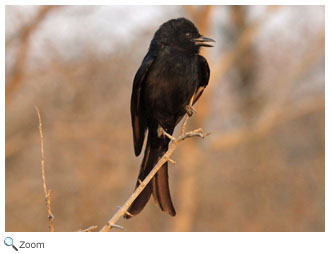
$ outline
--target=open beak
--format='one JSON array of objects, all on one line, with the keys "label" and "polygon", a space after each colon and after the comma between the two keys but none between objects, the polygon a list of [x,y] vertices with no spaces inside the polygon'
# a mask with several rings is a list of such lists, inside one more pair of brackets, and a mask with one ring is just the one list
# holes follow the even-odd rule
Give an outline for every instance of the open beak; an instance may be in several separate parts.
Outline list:
[{"label": "open beak", "polygon": [[213,40],[213,39],[202,36],[201,37],[193,39],[193,42],[194,40],[196,46],[212,47],[214,46],[207,43],[208,42],[215,42],[215,40]]}]

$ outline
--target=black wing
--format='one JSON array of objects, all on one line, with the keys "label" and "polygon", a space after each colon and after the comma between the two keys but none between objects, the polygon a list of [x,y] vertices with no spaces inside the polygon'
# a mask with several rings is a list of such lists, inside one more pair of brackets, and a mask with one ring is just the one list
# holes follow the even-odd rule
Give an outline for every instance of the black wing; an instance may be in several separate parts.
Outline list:
[{"label": "black wing", "polygon": [[198,56],[200,68],[199,76],[200,84],[195,93],[194,96],[193,105],[199,99],[207,85],[208,85],[210,75],[210,71],[209,66],[206,60],[203,56],[199,55]]},{"label": "black wing", "polygon": [[138,156],[141,152],[147,126],[146,125],[146,120],[143,112],[142,111],[141,93],[143,88],[146,77],[153,62],[155,58],[147,54],[143,60],[143,61],[135,76],[133,84],[131,99],[131,114],[133,133],[134,147],[135,151],[135,155]]}]

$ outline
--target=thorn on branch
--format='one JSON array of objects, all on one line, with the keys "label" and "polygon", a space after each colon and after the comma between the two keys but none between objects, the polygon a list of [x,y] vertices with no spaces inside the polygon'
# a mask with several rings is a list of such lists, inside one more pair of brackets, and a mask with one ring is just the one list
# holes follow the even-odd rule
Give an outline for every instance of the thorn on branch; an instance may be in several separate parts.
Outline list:
[{"label": "thorn on branch", "polygon": [[124,227],[121,226],[116,224],[110,224],[111,227],[118,228],[122,230],[124,230]]},{"label": "thorn on branch", "polygon": [[131,217],[134,215],[129,212],[127,211],[126,210],[125,214]]},{"label": "thorn on branch", "polygon": [[[126,211],[124,213],[129,216],[132,217],[133,216],[130,212]],[[120,209],[123,207],[119,206],[115,206]],[[142,182],[141,180],[140,182]]]},{"label": "thorn on branch", "polygon": [[164,135],[170,139],[171,141],[175,141],[177,139],[172,136],[173,135],[168,134],[165,130],[164,133]]}]

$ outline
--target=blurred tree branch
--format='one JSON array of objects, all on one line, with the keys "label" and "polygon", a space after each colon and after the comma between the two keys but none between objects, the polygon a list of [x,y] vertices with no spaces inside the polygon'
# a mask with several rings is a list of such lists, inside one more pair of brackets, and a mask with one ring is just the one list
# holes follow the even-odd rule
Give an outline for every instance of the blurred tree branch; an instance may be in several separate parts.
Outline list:
[{"label": "blurred tree branch", "polygon": [[[290,105],[287,107],[288,109],[283,111],[283,114],[276,114],[273,119],[278,121],[267,121],[261,124],[257,124],[251,128],[244,127],[230,132],[220,133],[212,142],[212,149],[216,151],[220,151],[225,149],[229,149],[233,147],[248,141],[252,139],[258,138],[266,135],[276,127],[283,124],[300,118],[306,115],[315,113],[316,112],[321,112],[325,110],[325,104],[321,96],[317,96],[317,97],[301,101],[298,105]],[[296,110],[289,110],[289,108],[296,108]]]},{"label": "blurred tree branch", "polygon": [[190,15],[192,19],[199,29],[200,33],[204,35],[208,35],[207,34],[210,29],[210,23],[211,19],[210,17],[214,6],[210,5],[202,6],[184,5],[184,10]]},{"label": "blurred tree branch", "polygon": [[302,103],[304,106],[300,109],[295,109],[295,111],[291,105],[286,105],[285,103],[293,84],[302,78],[304,74],[308,72],[321,58],[324,54],[325,33],[323,29],[318,37],[311,43],[311,47],[307,50],[305,55],[298,62],[299,64],[293,68],[291,68],[289,72],[283,75],[278,74],[278,76],[271,79],[272,80],[276,80],[273,86],[279,89],[273,90],[271,96],[277,99],[271,99],[269,104],[265,106],[264,110],[252,126],[233,131],[232,133],[220,134],[214,140],[213,147],[217,150],[224,148],[228,146],[237,144],[246,140],[247,139],[258,136],[263,135],[268,131],[281,122],[293,118],[293,116],[299,116],[308,112],[306,111],[311,111],[313,107],[320,109],[324,107],[324,103],[319,99],[313,99],[314,103],[309,103],[307,107],[303,101]]},{"label": "blurred tree branch", "polygon": [[52,6],[48,5],[40,7],[39,11],[31,21],[31,22],[23,27],[13,36],[6,40],[6,47],[8,47],[13,41],[18,40],[19,42],[18,50],[14,65],[6,81],[6,104],[10,102],[15,93],[21,85],[24,78],[26,64],[32,35],[35,33],[40,25],[49,13],[58,6]]},{"label": "blurred tree branch", "polygon": [[[230,68],[240,56],[242,56],[244,51],[245,51],[254,43],[256,39],[259,34],[261,28],[265,23],[267,19],[271,18],[271,15],[281,8],[280,6],[268,6],[264,15],[249,25],[244,28],[238,37],[238,38],[234,47],[221,55],[219,59],[216,63],[213,63],[211,69],[213,69],[213,75],[211,75],[210,86],[215,84]],[[238,14],[234,14],[233,18],[236,23],[239,19]]]},{"label": "blurred tree branch", "polygon": [[[259,100],[257,94],[259,94],[257,87],[258,62],[259,62],[255,45],[253,43],[249,43],[249,44],[246,48],[242,50],[241,57],[235,57],[232,69],[233,72],[236,72],[238,78],[233,81],[235,87],[239,97],[240,97],[239,101],[240,111],[243,120],[249,124],[257,113],[261,105],[261,100]],[[236,5],[230,7],[231,18],[232,24],[233,29],[229,32],[231,38],[239,38],[240,36],[246,29],[250,24],[249,18],[250,10],[248,6],[242,6]],[[248,150],[252,151],[255,149],[250,149]]]}]

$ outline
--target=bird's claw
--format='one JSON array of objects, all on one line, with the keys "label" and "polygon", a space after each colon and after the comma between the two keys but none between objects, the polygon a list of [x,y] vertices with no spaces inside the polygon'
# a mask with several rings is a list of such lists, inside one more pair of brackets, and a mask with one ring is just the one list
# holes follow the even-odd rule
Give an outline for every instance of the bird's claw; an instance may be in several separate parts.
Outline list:
[{"label": "bird's claw", "polygon": [[165,137],[168,137],[171,141],[172,139],[172,141],[176,139],[171,135],[166,132],[160,125],[157,130],[157,134],[159,138],[167,136]]},{"label": "bird's claw", "polygon": [[192,106],[188,105],[186,105],[185,110],[189,117],[190,117],[195,113],[197,112]]},{"label": "bird's claw", "polygon": [[164,132],[165,133],[164,129],[160,126],[158,126],[157,133],[158,137],[161,138],[159,137],[164,137],[165,136]]}]

